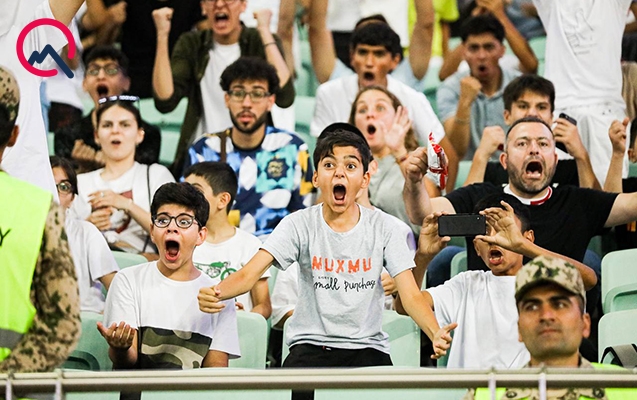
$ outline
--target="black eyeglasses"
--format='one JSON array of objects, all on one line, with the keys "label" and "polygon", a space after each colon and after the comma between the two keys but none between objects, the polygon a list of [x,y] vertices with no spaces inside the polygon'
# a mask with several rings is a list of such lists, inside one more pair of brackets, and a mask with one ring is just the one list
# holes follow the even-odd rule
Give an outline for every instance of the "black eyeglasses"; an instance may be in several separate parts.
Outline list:
[{"label": "black eyeglasses", "polygon": [[105,74],[109,76],[114,76],[118,74],[122,69],[121,67],[115,64],[109,64],[104,66],[92,65],[86,70],[86,74],[90,76],[98,76],[100,71],[104,70]]},{"label": "black eyeglasses", "polygon": [[66,181],[61,181],[60,183],[56,184],[57,190],[62,193],[70,194],[73,193],[73,187],[70,182],[65,180]]},{"label": "black eyeglasses", "polygon": [[248,92],[242,89],[237,89],[233,90],[229,90],[228,93],[232,101],[240,102],[244,100],[247,94],[249,96],[252,102],[257,103],[263,101],[266,97],[270,95],[270,93],[264,90],[260,89],[255,89],[250,92]]},{"label": "black eyeglasses", "polygon": [[110,96],[101,98],[98,100],[98,104],[101,105],[108,102],[123,101],[134,103],[140,100],[138,96],[126,95],[121,95],[117,96]]},{"label": "black eyeglasses", "polygon": [[153,224],[159,228],[165,228],[169,226],[172,220],[175,220],[176,226],[182,229],[186,229],[193,225],[194,222],[198,224],[194,216],[184,213],[180,214],[176,216],[171,216],[166,213],[162,213],[152,217]]}]

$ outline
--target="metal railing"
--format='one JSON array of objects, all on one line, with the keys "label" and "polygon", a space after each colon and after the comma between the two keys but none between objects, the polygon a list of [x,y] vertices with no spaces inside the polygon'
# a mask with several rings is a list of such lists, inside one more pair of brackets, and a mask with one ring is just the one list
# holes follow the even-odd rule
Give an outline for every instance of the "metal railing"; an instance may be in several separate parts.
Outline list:
[{"label": "metal railing", "polygon": [[393,388],[441,388],[450,389],[488,387],[495,391],[496,387],[539,387],[541,393],[546,393],[546,388],[565,387],[594,387],[637,388],[637,370],[541,369],[474,371],[419,368],[399,368],[374,367],[351,369],[279,369],[261,370],[239,369],[203,369],[183,371],[123,371],[101,372],[58,370],[51,373],[34,373],[0,374],[0,387],[5,387],[5,399],[12,399],[12,393],[54,393],[56,399],[62,399],[65,392],[87,392],[203,390],[348,389]]}]

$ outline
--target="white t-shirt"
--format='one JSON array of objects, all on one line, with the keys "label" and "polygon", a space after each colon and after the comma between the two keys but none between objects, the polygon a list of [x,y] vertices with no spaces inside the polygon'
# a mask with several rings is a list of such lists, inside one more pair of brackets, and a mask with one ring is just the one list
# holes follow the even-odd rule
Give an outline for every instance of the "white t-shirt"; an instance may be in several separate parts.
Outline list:
[{"label": "white t-shirt", "polygon": [[[49,153],[47,143],[47,134],[44,125],[40,101],[40,88],[41,78],[30,73],[19,62],[16,51],[16,45],[19,33],[26,24],[26,21],[15,25],[4,35],[0,37],[0,53],[2,57],[0,65],[9,69],[15,76],[20,88],[20,107],[16,122],[19,127],[20,131],[16,144],[12,147],[6,147],[2,160],[2,168],[10,175],[16,178],[24,180],[51,192],[57,201],[58,197],[49,160]],[[40,27],[31,31],[26,38],[24,46],[24,55],[28,59],[33,51],[42,51],[48,43],[56,50],[60,50],[66,43],[66,38],[58,29],[50,27]],[[43,18],[54,18],[48,1],[43,1],[32,13],[31,20]],[[47,57],[46,66],[34,66],[43,69],[51,68],[50,62],[53,58]]]},{"label": "white t-shirt", "polygon": [[222,131],[233,125],[224,100],[224,93],[219,83],[221,75],[226,68],[240,57],[241,53],[239,43],[228,45],[223,45],[215,42],[213,48],[209,51],[210,55],[210,59],[207,66],[200,84],[202,96],[203,106],[202,126],[204,130],[198,134],[195,140],[205,133],[214,133]]},{"label": "white t-shirt", "polygon": [[209,350],[215,350],[227,353],[230,358],[237,358],[240,354],[235,308],[232,300],[224,302],[226,306],[220,313],[213,314],[205,313],[199,310],[197,296],[200,288],[212,286],[212,280],[203,272],[199,277],[190,281],[175,281],[164,276],[159,270],[155,261],[124,269],[116,274],[107,297],[104,318],[106,326],[123,321],[138,330],[140,368],[164,368],[169,367],[186,369],[199,368]]},{"label": "white t-shirt", "polygon": [[314,345],[348,349],[372,348],[390,354],[387,334],[382,331],[382,314],[384,295],[380,277],[384,267],[393,278],[400,273],[414,267],[414,261],[406,242],[395,222],[384,213],[359,207],[361,215],[357,224],[347,232],[334,232],[323,218],[322,210],[323,204],[319,204],[293,213],[285,217],[273,231],[262,247],[275,258],[273,265],[284,270],[298,261],[299,267],[299,298],[289,325],[287,341],[289,346],[305,343]]},{"label": "white t-shirt", "polygon": [[69,246],[74,263],[78,282],[81,306],[81,311],[103,312],[105,299],[102,290],[103,286],[99,278],[119,270],[117,263],[100,231],[91,222],[70,218],[65,218],[65,229],[68,239]]},{"label": "white t-shirt", "polygon": [[[78,194],[71,207],[72,215],[79,219],[87,219],[91,213],[91,206],[89,202],[89,195],[100,190],[111,190],[128,198],[132,198],[134,203],[146,211],[150,211],[150,204],[155,191],[165,183],[174,182],[174,178],[168,169],[162,165],[156,164],[149,166],[135,162],[132,168],[115,180],[105,181],[101,176],[104,168],[78,175]],[[109,243],[120,241],[127,242],[140,252],[154,252],[153,246],[149,245],[144,249],[149,234],[131,217],[123,211],[114,210],[111,219],[112,229],[103,233]],[[147,195],[150,191],[151,198]]]},{"label": "white t-shirt", "polygon": [[491,271],[468,271],[457,275],[442,285],[427,289],[433,299],[436,318],[441,327],[454,322],[458,322],[458,326],[453,332],[453,339],[446,368],[469,368],[473,369],[504,368],[521,368],[530,360],[530,356],[524,344],[518,341],[518,315],[515,299],[515,276],[494,276]]},{"label": "white t-shirt", "polygon": [[[348,121],[352,104],[359,90],[358,75],[354,74],[323,83],[317,88],[314,116],[311,123],[310,131],[312,136],[318,137],[324,128],[333,123]],[[445,135],[443,127],[438,119],[425,95],[416,91],[388,74],[387,79],[387,89],[396,96],[407,110],[412,121],[412,126],[420,143],[427,143],[429,133],[433,132],[435,140],[439,142]]]},{"label": "white t-shirt", "polygon": [[[196,247],[193,256],[193,261],[196,267],[210,277],[216,285],[232,273],[237,271],[243,267],[256,253],[260,248],[262,243],[257,237],[236,227],[235,235],[231,238],[221,243],[214,244],[207,241]],[[241,295],[236,297],[236,301],[242,303],[246,311],[251,311],[253,307],[250,291]],[[270,278],[270,273],[268,270],[261,278]]]},{"label": "white t-shirt", "polygon": [[621,43],[627,13],[631,0],[532,0],[547,33],[545,76],[555,84],[556,100],[556,108],[561,108],[610,102],[619,105],[623,104],[621,92],[622,87],[621,58]]}]

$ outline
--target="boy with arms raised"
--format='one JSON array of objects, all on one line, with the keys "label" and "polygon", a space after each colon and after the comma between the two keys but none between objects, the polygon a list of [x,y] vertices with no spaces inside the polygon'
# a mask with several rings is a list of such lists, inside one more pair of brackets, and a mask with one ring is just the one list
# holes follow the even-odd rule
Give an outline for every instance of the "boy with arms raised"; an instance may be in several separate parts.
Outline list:
[{"label": "boy with arms raised", "polygon": [[195,295],[201,287],[209,286],[215,281],[195,268],[192,259],[193,250],[205,240],[207,231],[205,223],[208,219],[209,205],[201,192],[188,183],[168,183],[160,187],[155,194],[151,206],[152,223],[151,228],[151,237],[158,249],[159,260],[125,269],[116,275],[110,287],[105,309],[104,324],[98,323],[98,329],[110,346],[109,354],[115,369],[186,369],[204,367],[227,367],[229,356],[239,356],[239,349],[235,309],[232,302],[223,302],[230,306],[225,308],[219,314],[211,316],[198,310],[195,304]]},{"label": "boy with arms raised", "polygon": [[[261,241],[255,236],[232,225],[228,219],[228,214],[232,207],[237,193],[238,186],[237,177],[233,169],[227,163],[215,162],[203,162],[193,165],[184,173],[185,181],[191,184],[203,193],[210,206],[210,213],[206,223],[207,233],[206,240],[196,248],[193,254],[193,262],[197,268],[212,278],[217,284],[228,276],[242,268],[254,255],[261,248]],[[264,318],[268,319],[272,311],[268,287],[268,280],[270,273],[266,272],[251,289],[250,294],[246,293],[236,298],[236,304],[237,308],[261,314]]]},{"label": "boy with arms raised", "polygon": [[248,264],[215,287],[200,289],[199,306],[203,312],[220,312],[225,306],[219,301],[249,290],[271,264],[284,270],[298,260],[299,266],[299,300],[288,327],[288,342],[291,352],[284,362],[283,367],[352,367],[382,365],[391,365],[387,335],[381,331],[383,289],[379,279],[384,266],[394,279],[407,311],[434,342],[435,357],[444,355],[451,339],[449,332],[456,326],[452,325],[439,329],[431,309],[427,307],[410,271],[415,266],[407,245],[392,219],[383,214],[360,206],[354,201],[361,189],[366,190],[371,176],[367,168],[372,154],[363,136],[357,128],[348,124],[336,123],[327,127],[320,136],[314,154],[315,170],[312,183],[323,192],[323,203],[291,214],[283,219],[256,255]]}]

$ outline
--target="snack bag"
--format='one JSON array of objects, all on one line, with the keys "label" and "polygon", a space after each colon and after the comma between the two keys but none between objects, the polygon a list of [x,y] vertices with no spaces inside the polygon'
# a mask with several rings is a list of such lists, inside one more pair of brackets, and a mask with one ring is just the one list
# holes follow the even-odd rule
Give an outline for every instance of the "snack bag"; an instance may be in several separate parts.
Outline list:
[{"label": "snack bag", "polygon": [[430,132],[427,146],[428,166],[427,176],[434,181],[441,190],[445,189],[448,172],[447,163],[447,159],[443,149],[439,144],[435,142],[432,131]]}]

